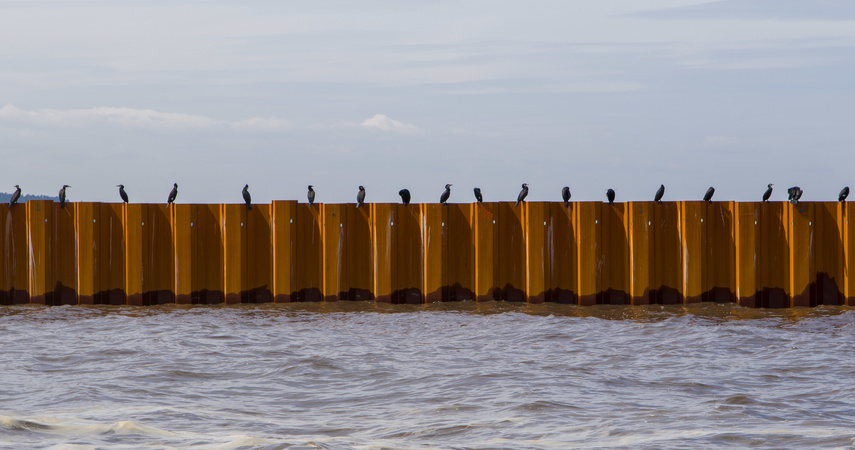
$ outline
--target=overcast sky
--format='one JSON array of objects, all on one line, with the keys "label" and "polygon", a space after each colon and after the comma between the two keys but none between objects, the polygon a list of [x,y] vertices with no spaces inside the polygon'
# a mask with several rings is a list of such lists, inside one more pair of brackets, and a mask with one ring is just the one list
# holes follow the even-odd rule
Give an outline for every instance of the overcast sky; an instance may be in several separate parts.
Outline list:
[{"label": "overcast sky", "polygon": [[305,198],[306,185],[314,183],[320,202],[354,202],[358,184],[366,185],[368,202],[398,201],[397,190],[408,186],[415,202],[437,202],[445,183],[453,183],[451,202],[471,202],[473,185],[481,187],[486,201],[514,200],[522,182],[530,183],[530,200],[557,200],[565,184],[578,200],[604,200],[607,187],[616,189],[618,201],[651,199],[660,183],[666,184],[665,200],[699,199],[712,184],[719,200],[759,200],[768,182],[777,185],[773,199],[786,200],[786,188],[797,183],[806,191],[802,200],[834,200],[842,186],[855,183],[855,4],[849,0],[791,0],[411,1],[407,0],[219,1],[4,1],[0,0],[0,192],[20,184],[26,193],[54,195],[66,183],[71,201],[119,201],[115,185],[123,182],[133,202],[164,202],[174,181],[180,184],[179,202],[240,202],[240,189],[248,182],[255,202]]}]

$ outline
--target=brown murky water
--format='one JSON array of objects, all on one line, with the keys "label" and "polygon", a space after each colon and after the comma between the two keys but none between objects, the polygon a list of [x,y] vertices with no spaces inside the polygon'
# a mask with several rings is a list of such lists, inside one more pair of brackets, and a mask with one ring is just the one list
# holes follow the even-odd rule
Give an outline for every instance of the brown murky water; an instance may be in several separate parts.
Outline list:
[{"label": "brown murky water", "polygon": [[585,307],[468,302],[421,306],[396,306],[367,302],[219,307],[0,307],[0,375],[0,447],[125,448],[405,448],[428,447],[485,448],[646,447],[847,447],[855,444],[855,309],[832,307],[770,311],[711,304],[682,307]]}]

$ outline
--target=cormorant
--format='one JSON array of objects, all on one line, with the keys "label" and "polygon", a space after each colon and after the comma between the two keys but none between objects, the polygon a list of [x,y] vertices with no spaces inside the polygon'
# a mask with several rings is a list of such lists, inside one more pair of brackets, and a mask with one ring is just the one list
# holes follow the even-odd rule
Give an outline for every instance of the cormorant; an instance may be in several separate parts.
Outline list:
[{"label": "cormorant", "polygon": [[522,188],[518,196],[517,201],[514,206],[518,206],[521,202],[523,202],[526,197],[528,194],[529,190],[528,185],[527,183],[522,183]]},{"label": "cormorant", "polygon": [[709,202],[710,202],[713,196],[715,191],[714,187],[710,187],[706,192],[703,198],[704,201]]},{"label": "cormorant", "polygon": [[484,200],[483,199],[481,192],[481,189],[477,187],[476,187],[473,189],[475,197],[478,203],[480,203]]},{"label": "cormorant", "polygon": [[72,186],[67,185],[63,185],[63,186],[59,192],[59,197],[61,209],[62,207],[63,209],[66,202],[66,188],[70,187]]},{"label": "cormorant", "polygon": [[445,186],[445,190],[441,196],[440,201],[441,205],[442,204],[446,203],[450,196],[450,188],[453,184],[446,184]]},{"label": "cormorant", "polygon": [[662,184],[655,194],[654,202],[661,203],[661,200],[664,195],[665,189],[664,184]]},{"label": "cormorant", "polygon": [[609,204],[613,204],[615,199],[615,191],[611,188],[607,190],[607,197]]},{"label": "cormorant", "polygon": [[564,201],[565,208],[569,206],[569,201],[571,197],[571,193],[569,187],[566,186],[562,188],[562,198]]},{"label": "cormorant", "polygon": [[850,190],[848,186],[845,186],[840,192],[838,197],[838,201],[840,202],[844,202],[848,196]]},{"label": "cormorant", "polygon": [[21,194],[21,189],[19,185],[15,185],[16,189],[12,195],[11,198],[9,206],[11,208],[13,205],[17,203],[20,198]]},{"label": "cormorant", "polygon": [[409,205],[411,199],[411,195],[408,189],[402,189],[400,190],[399,190],[398,194],[401,198],[405,206]]},{"label": "cormorant", "polygon": [[763,195],[762,200],[764,202],[768,201],[768,200],[771,196],[773,190],[772,186],[773,186],[772,182],[767,185],[767,189]]},{"label": "cormorant", "polygon": [[168,206],[172,204],[175,200],[177,196],[178,192],[178,184],[174,182],[174,186],[170,193],[168,197]]},{"label": "cormorant", "polygon": [[359,191],[357,195],[357,204],[356,208],[358,208],[364,203],[365,197],[365,189],[363,186],[359,186]]},{"label": "cormorant", "polygon": [[800,187],[794,197],[794,204],[796,204],[797,205],[804,192]]},{"label": "cormorant", "polygon": [[251,201],[251,196],[248,190],[248,184],[246,184],[242,191],[242,195],[245,202],[248,210],[252,210]]},{"label": "cormorant", "polygon": [[310,206],[312,206],[315,200],[315,192],[313,189],[313,185],[308,185],[308,187],[307,198]]},{"label": "cormorant", "polygon": [[788,194],[788,201],[795,204],[795,198],[797,195],[800,189],[798,186],[793,186],[787,190]]},{"label": "cormorant", "polygon": [[124,185],[121,184],[116,186],[119,188],[119,194],[124,203],[128,203],[129,202],[129,198],[127,194],[124,189]]}]

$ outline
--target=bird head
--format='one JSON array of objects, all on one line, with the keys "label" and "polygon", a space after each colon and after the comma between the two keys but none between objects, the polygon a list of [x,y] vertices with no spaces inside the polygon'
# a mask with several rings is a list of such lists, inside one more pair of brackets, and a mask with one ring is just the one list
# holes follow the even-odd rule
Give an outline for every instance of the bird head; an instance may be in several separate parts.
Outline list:
[{"label": "bird head", "polygon": [[15,185],[16,188],[19,189],[20,189],[19,185]]},{"label": "bird head", "polygon": [[451,184],[446,184],[445,187],[447,189],[448,189],[453,185]]},{"label": "bird head", "polygon": [[248,184],[246,184],[244,188],[244,189],[248,189]]},{"label": "bird head", "polygon": [[124,188],[124,185],[120,184],[115,186],[118,186],[116,187]]},{"label": "bird head", "polygon": [[770,183],[766,186],[770,188],[775,184],[771,183]]},{"label": "bird head", "polygon": [[313,185],[308,185],[308,189],[311,190],[313,189]]},{"label": "bird head", "polygon": [[174,183],[174,187],[177,188],[178,186],[178,184],[176,183]]},{"label": "bird head", "polygon": [[360,185],[359,188],[360,192],[361,191],[366,189],[364,187]]},{"label": "bird head", "polygon": [[528,184],[527,183],[523,183],[522,186],[524,188],[528,187]]},{"label": "bird head", "polygon": [[72,186],[67,185],[63,185],[63,189],[71,187]]}]

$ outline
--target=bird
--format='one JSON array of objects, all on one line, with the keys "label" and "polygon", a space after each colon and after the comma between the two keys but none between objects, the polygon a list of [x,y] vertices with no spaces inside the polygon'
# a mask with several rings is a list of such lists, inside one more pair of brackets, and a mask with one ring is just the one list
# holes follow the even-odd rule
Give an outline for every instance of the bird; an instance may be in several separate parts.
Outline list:
[{"label": "bird", "polygon": [[562,188],[562,199],[563,197],[565,207],[569,206],[569,201],[571,197],[571,193],[569,188],[570,187],[566,186]]},{"label": "bird", "polygon": [[797,185],[792,187],[788,188],[787,193],[788,191],[788,201],[795,204],[795,198],[797,195],[800,189]]},{"label": "bird", "polygon": [[607,193],[606,193],[609,204],[613,204],[614,203],[615,195],[615,191],[611,188],[607,190]]},{"label": "bird", "polygon": [[16,189],[12,195],[10,201],[9,207],[11,208],[13,205],[17,203],[21,196],[21,189],[19,185],[15,185]]},{"label": "bird", "polygon": [[704,201],[709,202],[710,202],[714,194],[715,190],[715,188],[711,186],[706,192],[703,198]]},{"label": "bird", "polygon": [[661,200],[664,195],[665,189],[664,184],[659,186],[661,187],[656,191],[654,201],[655,202],[661,203]]},{"label": "bird", "polygon": [[767,185],[767,189],[763,195],[762,200],[764,202],[768,201],[768,200],[771,196],[773,190],[772,186],[773,186],[772,182]]},{"label": "bird", "polygon": [[172,204],[175,200],[177,196],[178,192],[178,184],[174,182],[174,186],[170,193],[168,197],[168,206]]},{"label": "bird", "polygon": [[483,199],[481,192],[481,189],[477,187],[476,187],[473,189],[475,197],[478,203],[480,203],[484,200]]},{"label": "bird", "polygon": [[251,201],[251,196],[248,190],[248,184],[246,184],[242,191],[242,195],[245,202],[248,210],[252,210]]},{"label": "bird", "polygon": [[514,206],[518,206],[521,202],[523,202],[526,197],[528,194],[529,190],[528,185],[527,183],[522,183],[522,188],[518,196],[517,201]]},{"label": "bird", "polygon": [[66,188],[70,187],[72,186],[67,185],[63,185],[59,192],[59,196],[60,204],[61,208],[64,208],[66,201]]},{"label": "bird", "polygon": [[452,184],[446,184],[445,186],[445,190],[442,194],[440,199],[440,203],[442,204],[446,203],[450,196],[451,191],[450,190],[450,186],[451,188]]},{"label": "bird", "polygon": [[848,186],[845,186],[840,192],[838,197],[838,201],[841,202],[845,202],[846,198],[848,197],[849,193],[850,190]]},{"label": "bird", "polygon": [[398,193],[402,200],[404,205],[409,205],[411,199],[411,195],[408,189],[400,189]]},{"label": "bird", "polygon": [[128,203],[129,202],[129,198],[125,190],[124,189],[124,185],[121,184],[116,186],[119,188],[119,194],[124,203]]},{"label": "bird", "polygon": [[357,195],[357,204],[356,208],[358,208],[364,203],[365,197],[365,189],[363,186],[359,186],[359,191]]},{"label": "bird", "polygon": [[315,198],[315,192],[313,189],[313,185],[308,185],[308,187],[307,198],[310,206],[313,205]]},{"label": "bird", "polygon": [[793,200],[794,200],[793,204],[797,205],[804,192],[801,188],[799,188],[795,195]]}]

